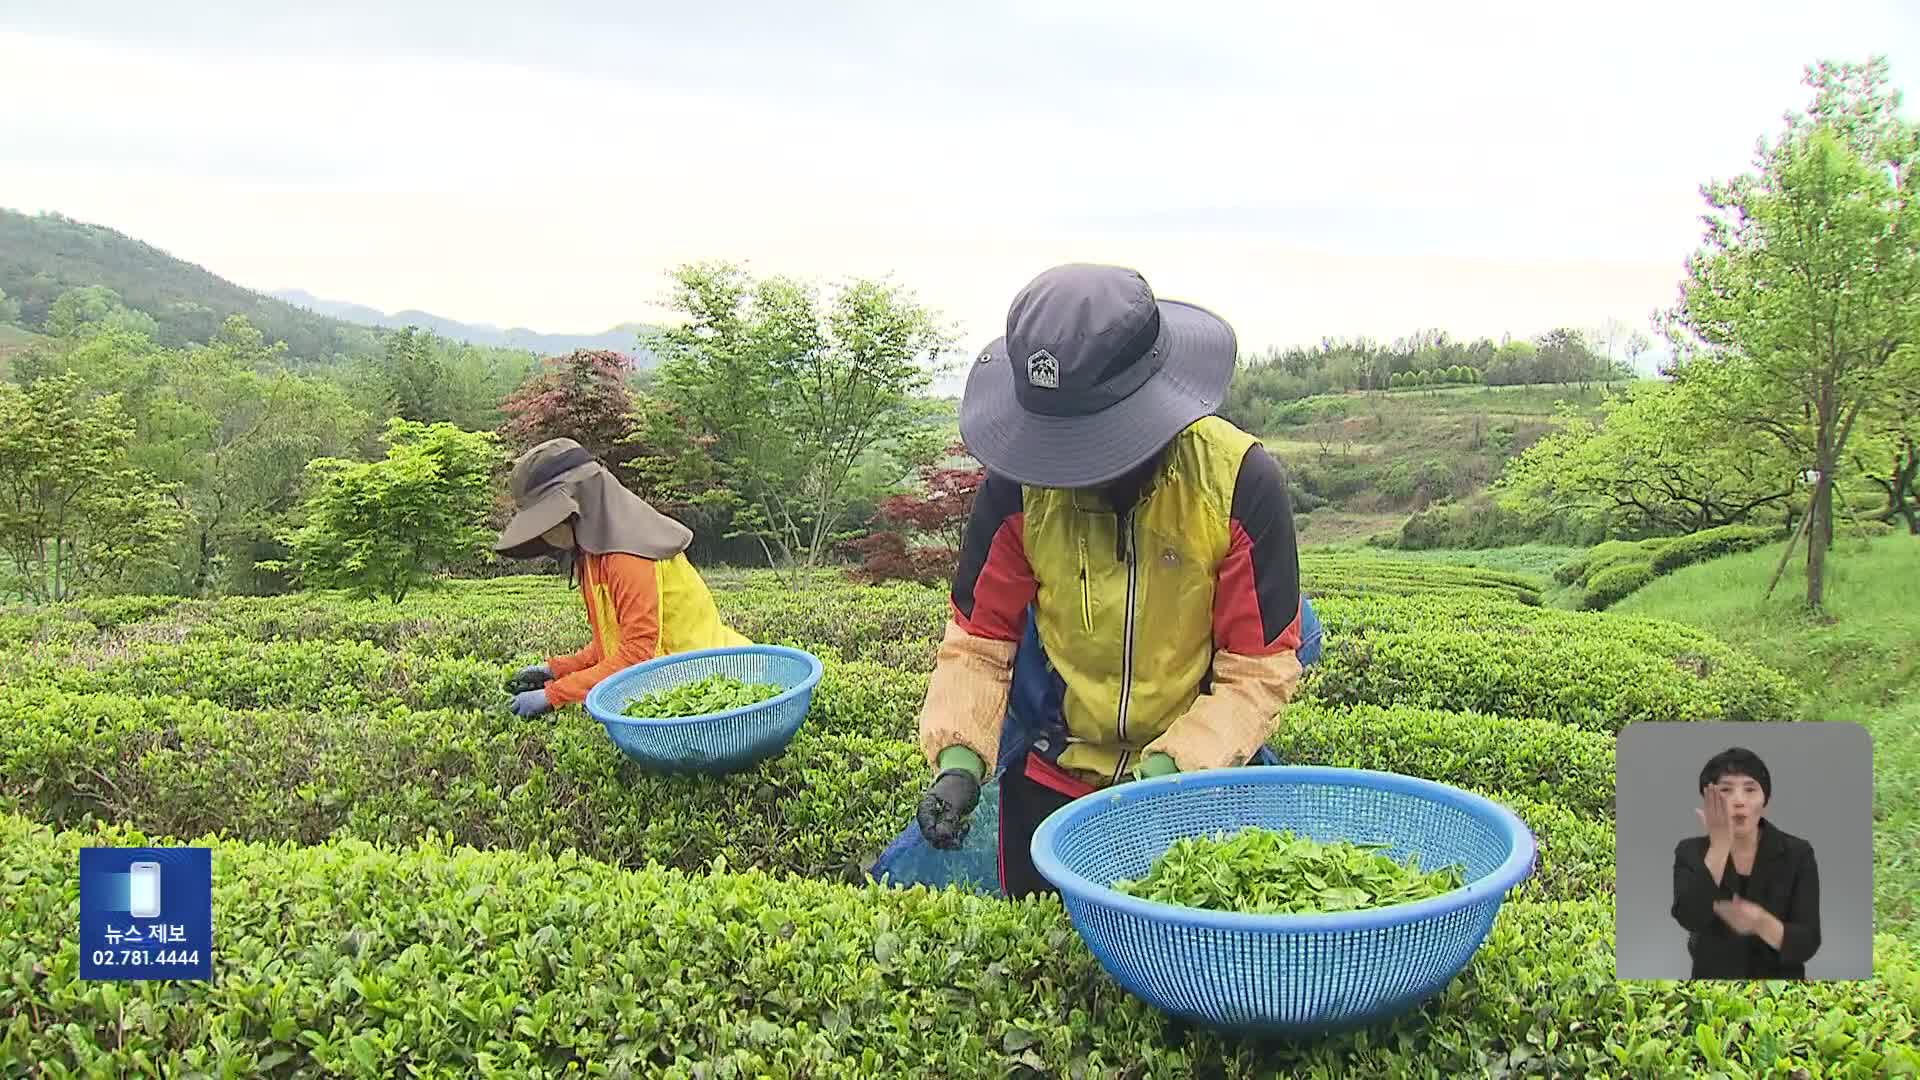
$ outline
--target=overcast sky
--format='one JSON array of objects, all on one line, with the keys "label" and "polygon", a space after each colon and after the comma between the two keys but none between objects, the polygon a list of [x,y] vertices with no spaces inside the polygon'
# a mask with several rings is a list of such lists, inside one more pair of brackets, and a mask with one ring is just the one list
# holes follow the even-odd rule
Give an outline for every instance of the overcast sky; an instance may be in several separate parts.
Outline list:
[{"label": "overcast sky", "polygon": [[1673,298],[1685,256],[1698,242],[1701,182],[1747,169],[1755,140],[1807,99],[1799,80],[1805,63],[1886,53],[1909,94],[1920,71],[1920,4],[1891,0],[1317,5],[1106,0],[951,3],[334,3],[283,16],[256,2],[5,0],[0,18],[0,205],[103,222],[254,289],[294,288],[390,310],[413,307],[464,320],[578,333],[662,315],[667,268],[707,256],[821,278],[891,275],[959,325],[970,350],[997,334],[1012,294],[1042,268],[1065,261],[1115,261],[1139,267],[1161,295],[1204,303],[1231,320],[1245,349],[1362,334],[1390,338],[1423,326],[1495,336],[1619,318],[1638,326]]}]

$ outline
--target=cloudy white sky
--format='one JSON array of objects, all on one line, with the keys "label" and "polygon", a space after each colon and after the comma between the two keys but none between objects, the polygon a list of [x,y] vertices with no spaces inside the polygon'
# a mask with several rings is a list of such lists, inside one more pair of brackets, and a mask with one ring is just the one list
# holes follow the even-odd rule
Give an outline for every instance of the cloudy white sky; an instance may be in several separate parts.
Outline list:
[{"label": "cloudy white sky", "polygon": [[1162,295],[1199,301],[1229,317],[1247,349],[1358,334],[1388,338],[1428,325],[1468,336],[1645,318],[1670,300],[1698,233],[1699,183],[1746,169],[1755,139],[1805,102],[1800,70],[1812,60],[1887,54],[1903,87],[1920,77],[1920,4],[1898,0],[1613,0],[1607,3],[1270,3],[995,0],[937,5],[871,2],[335,3],[285,15],[258,1],[6,0],[0,14],[0,205],[106,223],[254,289],[298,287],[329,298],[547,331],[595,331],[623,320],[661,318],[666,268],[709,256],[823,279],[890,274],[960,326],[967,349],[994,337],[1013,293],[1043,267],[1069,260],[1136,265]]}]

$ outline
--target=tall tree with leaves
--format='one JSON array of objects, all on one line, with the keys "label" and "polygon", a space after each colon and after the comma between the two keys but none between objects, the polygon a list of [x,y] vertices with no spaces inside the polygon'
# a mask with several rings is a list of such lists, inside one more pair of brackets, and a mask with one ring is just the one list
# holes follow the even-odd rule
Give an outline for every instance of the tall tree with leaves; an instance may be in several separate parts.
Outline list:
[{"label": "tall tree with leaves", "polygon": [[915,396],[929,384],[935,359],[951,345],[954,335],[905,291],[883,282],[856,281],[838,290],[828,303],[808,284],[781,276],[757,281],[737,266],[698,263],[675,271],[673,305],[687,316],[685,324],[654,336],[649,345],[662,358],[655,391],[696,437],[707,438],[727,488],[737,496],[736,527],[760,537],[770,561],[799,559],[817,565],[844,523],[857,466],[877,453],[889,459],[902,479],[938,451],[941,441],[928,405]]},{"label": "tall tree with leaves", "polygon": [[1725,430],[1758,429],[1771,435],[1794,464],[1814,474],[1809,511],[1806,604],[1817,611],[1823,604],[1826,562],[1832,535],[1833,483],[1859,418],[1893,392],[1894,359],[1902,348],[1920,339],[1920,205],[1914,198],[1920,154],[1920,128],[1899,116],[1900,94],[1889,85],[1887,62],[1879,57],[1863,65],[1822,63],[1806,71],[1815,98],[1809,113],[1789,115],[1783,136],[1759,143],[1755,171],[1728,182],[1708,184],[1705,246],[1689,259],[1680,303],[1671,316],[1679,379],[1705,384],[1724,405],[1720,418]]},{"label": "tall tree with leaves", "polygon": [[129,463],[128,449],[135,431],[116,396],[91,396],[79,375],[65,374],[41,378],[25,388],[0,382],[0,544],[11,564],[12,591],[41,602],[60,602],[90,591],[114,591],[161,565],[182,524],[165,488]]},{"label": "tall tree with leaves", "polygon": [[1700,386],[1656,384],[1603,406],[1603,422],[1595,424],[1570,407],[1563,407],[1561,427],[1507,463],[1493,491],[1502,509],[1524,514],[1548,510],[1578,522],[1600,524],[1609,534],[1664,535],[1688,533],[1781,511],[1793,496],[1796,471],[1754,432],[1724,433],[1711,422],[1717,404]]},{"label": "tall tree with leaves", "polygon": [[607,350],[577,350],[566,356],[546,359],[543,370],[503,400],[500,407],[507,418],[500,431],[510,450],[519,451],[556,437],[573,438],[597,458],[612,467],[626,463],[638,451],[624,440],[634,426],[634,402],[626,381],[632,369],[631,357]]},{"label": "tall tree with leaves", "polygon": [[497,439],[491,432],[466,432],[446,422],[428,425],[396,418],[386,427],[387,454],[373,463],[320,458],[309,465],[312,487],[303,507],[306,523],[284,536],[298,580],[309,587],[346,589],[360,595],[381,595],[397,603],[440,571],[484,556],[492,533],[478,524],[490,510]]}]

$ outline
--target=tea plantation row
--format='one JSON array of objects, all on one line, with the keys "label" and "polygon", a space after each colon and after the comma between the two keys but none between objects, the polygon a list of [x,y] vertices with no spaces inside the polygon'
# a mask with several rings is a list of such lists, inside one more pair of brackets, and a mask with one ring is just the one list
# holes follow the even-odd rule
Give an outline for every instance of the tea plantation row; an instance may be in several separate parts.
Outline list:
[{"label": "tea plantation row", "polygon": [[[0,1075],[35,1061],[44,1075],[383,1075],[1006,1075],[1025,1066],[1055,1076],[1362,1075],[1767,1073],[1801,1066],[1812,1076],[1885,1076],[1913,1066],[1920,957],[1890,936],[1877,942],[1874,982],[1765,988],[1616,984],[1612,974],[1613,732],[1631,720],[1786,719],[1795,714],[1790,684],[1713,639],[1669,625],[1542,609],[1525,578],[1347,555],[1303,562],[1328,633],[1327,654],[1272,740],[1283,760],[1388,769],[1461,785],[1508,804],[1537,832],[1542,856],[1469,971],[1415,1023],[1279,1052],[1171,1028],[1108,981],[1053,901],[1022,903],[849,884],[908,819],[929,771],[911,740],[945,597],[918,585],[860,589],[820,577],[714,576],[726,617],[755,640],[798,643],[828,660],[806,727],[786,754],[748,775],[720,778],[656,778],[636,771],[578,709],[527,721],[505,713],[501,679],[517,665],[581,643],[578,597],[550,578],[459,583],[398,606],[319,595],[196,603],[144,598],[0,613],[0,826],[6,901],[0,908]],[[212,984],[89,985],[76,979],[74,849],[135,839],[131,832],[215,843],[220,977]]]}]

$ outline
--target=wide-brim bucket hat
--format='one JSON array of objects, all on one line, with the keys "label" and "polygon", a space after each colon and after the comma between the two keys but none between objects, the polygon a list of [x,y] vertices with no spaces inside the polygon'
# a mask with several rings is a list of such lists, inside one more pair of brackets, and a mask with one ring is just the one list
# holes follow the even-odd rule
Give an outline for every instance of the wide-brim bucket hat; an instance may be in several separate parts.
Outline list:
[{"label": "wide-brim bucket hat", "polygon": [[960,409],[960,431],[968,451],[989,469],[1021,484],[1050,488],[1086,488],[1111,482],[1145,463],[1194,422],[1215,412],[1223,402],[1237,356],[1236,336],[1226,320],[1194,304],[1158,299],[1140,272],[1119,266],[1068,264],[1045,271],[1021,290],[1008,311],[1005,335],[988,345],[971,368]]},{"label": "wide-brim bucket hat", "polygon": [[667,516],[627,489],[576,440],[558,437],[536,445],[516,459],[509,480],[509,490],[518,509],[493,546],[496,552],[510,558],[530,558],[551,553],[554,549],[542,537],[556,525],[572,522],[577,547],[593,554],[624,552],[655,560],[673,557],[686,549],[694,536],[689,528]]}]

